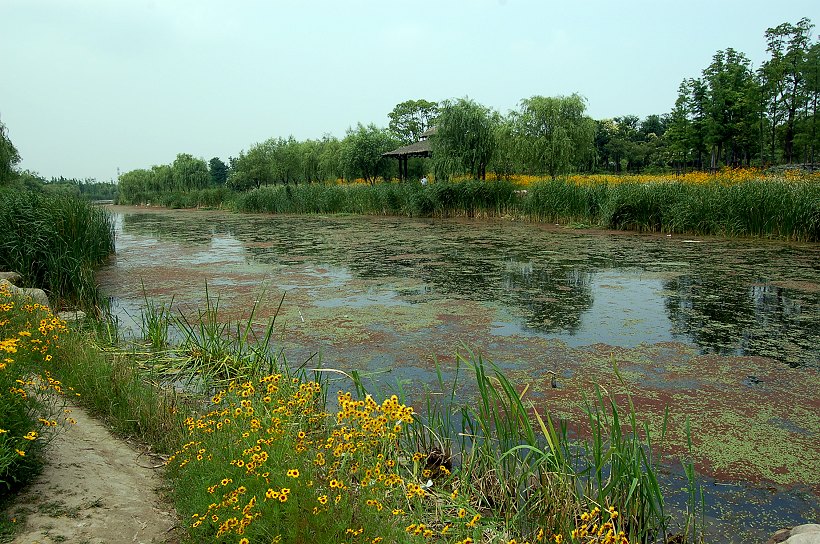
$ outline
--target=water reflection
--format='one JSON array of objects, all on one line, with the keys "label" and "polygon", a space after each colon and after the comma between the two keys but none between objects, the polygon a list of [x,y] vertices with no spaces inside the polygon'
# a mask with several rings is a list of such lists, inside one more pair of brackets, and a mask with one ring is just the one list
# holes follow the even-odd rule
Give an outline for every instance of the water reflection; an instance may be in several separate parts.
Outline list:
[{"label": "water reflection", "polygon": [[340,274],[360,279],[412,278],[418,282],[413,287],[356,298],[335,297],[321,304],[408,304],[449,298],[464,299],[499,306],[501,318],[494,321],[493,334],[555,337],[577,346],[599,342],[625,346],[676,339],[695,343],[705,353],[756,355],[771,357],[794,366],[817,366],[820,341],[817,248],[750,241],[715,241],[700,243],[651,237],[593,235],[550,231],[531,225],[375,218],[238,216],[201,212],[197,214],[152,212],[117,214],[117,224],[123,235],[145,237],[193,249],[187,265],[205,267],[228,263],[286,266],[307,262],[345,270]]}]

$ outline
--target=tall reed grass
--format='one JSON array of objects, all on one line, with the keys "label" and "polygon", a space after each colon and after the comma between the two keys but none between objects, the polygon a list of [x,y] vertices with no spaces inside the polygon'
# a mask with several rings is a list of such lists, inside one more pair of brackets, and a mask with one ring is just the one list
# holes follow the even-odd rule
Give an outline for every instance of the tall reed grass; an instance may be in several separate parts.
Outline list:
[{"label": "tall reed grass", "polygon": [[6,189],[0,192],[0,268],[19,272],[26,284],[43,288],[58,305],[90,306],[99,303],[100,297],[94,278],[95,269],[114,251],[114,237],[112,220],[105,210],[77,197]]},{"label": "tall reed grass", "polygon": [[515,187],[512,183],[504,181],[486,183],[477,181],[467,181],[458,183],[440,182],[426,186],[410,183],[383,183],[372,186],[364,185],[328,185],[316,184],[293,186],[279,186],[262,188],[238,195],[233,200],[231,205],[238,211],[247,212],[282,213],[347,213],[377,215],[399,215],[419,217],[486,216],[496,216],[511,213]]}]

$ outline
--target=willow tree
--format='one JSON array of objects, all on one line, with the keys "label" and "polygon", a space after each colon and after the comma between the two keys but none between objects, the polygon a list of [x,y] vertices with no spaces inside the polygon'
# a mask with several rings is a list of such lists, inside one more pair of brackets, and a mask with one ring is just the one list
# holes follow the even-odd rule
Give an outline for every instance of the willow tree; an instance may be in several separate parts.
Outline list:
[{"label": "willow tree", "polygon": [[0,120],[0,185],[4,185],[9,183],[16,178],[15,166],[20,162],[20,157],[17,150],[8,137],[5,125]]},{"label": "willow tree", "polygon": [[594,152],[595,123],[586,113],[585,99],[576,94],[568,96],[549,97],[535,96],[521,101],[519,111],[512,114],[521,148],[522,161],[533,171],[548,173],[553,179],[558,175],[567,172],[584,164]]},{"label": "willow tree", "polygon": [[455,101],[445,101],[436,123],[436,134],[430,139],[434,170],[438,179],[448,179],[452,174],[468,173],[474,179],[486,179],[486,169],[496,150],[496,139],[495,128],[498,117],[492,110],[468,98],[463,98]]}]

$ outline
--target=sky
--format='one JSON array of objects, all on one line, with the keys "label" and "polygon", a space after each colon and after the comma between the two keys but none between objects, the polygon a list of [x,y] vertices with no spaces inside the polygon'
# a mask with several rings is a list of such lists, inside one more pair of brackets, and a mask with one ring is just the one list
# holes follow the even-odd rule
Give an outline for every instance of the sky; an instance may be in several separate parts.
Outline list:
[{"label": "sky", "polygon": [[321,138],[325,133],[341,138],[349,127],[360,123],[387,127],[389,113],[397,103],[412,99],[440,100],[468,97],[505,114],[525,97],[579,94],[587,98],[588,114],[597,120],[631,113],[640,117],[670,112],[682,79],[699,76],[716,51],[732,47],[746,54],[756,68],[766,59],[765,29],[806,17],[820,25],[820,4],[815,0],[563,0],[334,0],[0,0],[0,117],[23,160],[20,167],[43,175],[114,181],[120,172],[172,162],[178,153],[225,160],[270,137]]}]

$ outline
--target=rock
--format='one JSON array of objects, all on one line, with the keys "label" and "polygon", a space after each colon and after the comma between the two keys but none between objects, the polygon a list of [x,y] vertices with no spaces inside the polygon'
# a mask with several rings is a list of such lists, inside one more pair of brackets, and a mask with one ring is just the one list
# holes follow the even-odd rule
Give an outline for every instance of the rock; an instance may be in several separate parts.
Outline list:
[{"label": "rock", "polygon": [[86,316],[85,312],[78,310],[61,311],[57,315],[58,318],[68,323],[80,323],[84,321]]},{"label": "rock", "polygon": [[799,534],[810,533],[820,533],[820,524],[805,524],[793,528],[791,531],[792,536]]},{"label": "rock", "polygon": [[47,295],[42,289],[34,288],[20,288],[16,286],[7,279],[0,279],[0,285],[8,285],[9,290],[12,294],[25,299],[30,298],[33,303],[36,303],[49,308],[49,303]]},{"label": "rock", "polygon": [[783,543],[785,544],[820,544],[820,532],[812,532],[810,533],[804,533],[793,535]]},{"label": "rock", "polygon": [[0,272],[0,280],[6,280],[11,283],[15,284],[20,281],[21,277],[17,272]]},{"label": "rock", "polygon": [[767,544],[820,544],[820,525],[816,524],[805,524],[789,529],[782,529],[776,532],[767,542]]}]

